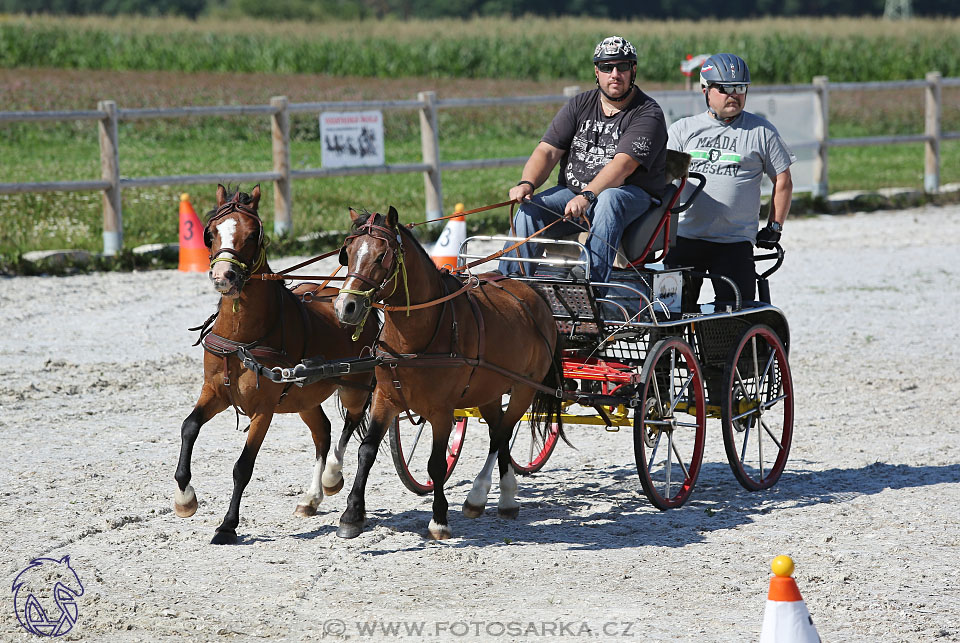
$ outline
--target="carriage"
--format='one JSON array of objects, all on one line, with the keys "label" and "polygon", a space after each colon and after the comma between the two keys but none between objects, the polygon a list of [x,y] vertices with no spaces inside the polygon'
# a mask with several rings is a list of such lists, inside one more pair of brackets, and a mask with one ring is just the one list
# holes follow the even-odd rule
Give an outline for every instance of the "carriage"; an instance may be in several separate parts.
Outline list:
[{"label": "carriage", "polygon": [[[491,450],[462,508],[469,518],[483,515],[495,465],[500,471],[499,515],[517,517],[516,476],[541,470],[561,438],[563,423],[633,428],[634,452],[642,488],[652,504],[662,510],[681,506],[690,496],[701,468],[708,419],[720,419],[726,454],[738,482],[750,491],[775,485],[787,462],[793,429],[793,389],[788,363],[789,329],[784,315],[770,303],[768,277],[782,265],[783,249],[754,258],[776,263],[757,277],[760,302],[743,302],[733,281],[734,300],[701,306],[689,293],[692,281],[709,277],[688,268],[665,269],[661,263],[676,235],[678,216],[702,191],[706,177],[683,169],[662,200],[625,229],[620,251],[622,262],[606,284],[591,279],[588,250],[576,240],[539,240],[549,251],[519,277],[474,273],[472,269],[503,254],[485,255],[473,248],[479,243],[505,243],[514,247],[532,238],[472,237],[462,244],[454,273],[438,269],[392,206],[387,214],[351,212],[353,227],[338,253],[347,273],[339,290],[307,283],[288,290],[282,283],[290,272],[327,254],[274,274],[267,265],[258,205],[260,189],[228,198],[218,186],[218,206],[205,228],[205,243],[211,251],[211,278],[222,295],[218,311],[198,329],[206,351],[204,387],[195,409],[184,422],[174,505],[179,516],[192,516],[197,506],[190,475],[191,451],[202,423],[231,405],[251,416],[251,429],[234,473],[234,495],[213,543],[235,542],[240,499],[273,414],[299,412],[314,436],[316,461],[310,487],[297,506],[298,515],[313,515],[323,496],[340,491],[342,458],[350,435],[363,424],[357,472],[337,534],[348,539],[360,535],[366,523],[365,485],[383,434],[388,432],[393,459],[402,482],[416,494],[434,493],[429,535],[440,540],[451,536],[443,487],[457,463],[470,421],[487,423]],[[348,398],[344,430],[330,461],[330,423],[318,406],[335,389]],[[383,321],[365,326],[374,307],[383,310]],[[427,419],[433,439],[425,441]],[[689,177],[697,186],[684,192]],[[529,425],[520,421],[528,408]]]},{"label": "carriage", "polygon": [[[632,426],[635,458],[642,489],[652,504],[662,510],[681,506],[690,496],[701,467],[708,419],[720,420],[727,459],[737,480],[746,490],[762,490],[776,484],[788,459],[793,427],[793,387],[788,361],[789,329],[784,314],[771,304],[768,278],[783,264],[783,248],[754,257],[761,267],[773,263],[757,276],[760,301],[742,302],[734,282],[735,301],[701,306],[684,294],[690,280],[707,277],[688,268],[664,269],[660,263],[676,236],[678,214],[688,208],[704,186],[704,176],[690,172],[695,188],[679,203],[687,178],[671,184],[662,204],[626,229],[619,261],[608,284],[590,280],[588,250],[577,240],[539,240],[546,248],[546,256],[537,260],[534,274],[514,278],[527,282],[549,303],[560,335],[564,338],[563,369],[565,381],[563,423],[593,425],[613,431]],[[397,420],[389,431],[390,451],[402,483],[421,496],[434,488],[425,467],[430,446],[425,437],[423,419]],[[556,424],[538,432],[521,423],[514,428],[510,443],[511,463],[518,474],[533,474],[544,466],[561,437]],[[470,422],[480,422],[476,409],[458,409],[447,452],[447,477],[457,464]],[[458,261],[461,267],[483,259],[481,247],[518,241],[510,237],[470,237],[461,245]]]}]

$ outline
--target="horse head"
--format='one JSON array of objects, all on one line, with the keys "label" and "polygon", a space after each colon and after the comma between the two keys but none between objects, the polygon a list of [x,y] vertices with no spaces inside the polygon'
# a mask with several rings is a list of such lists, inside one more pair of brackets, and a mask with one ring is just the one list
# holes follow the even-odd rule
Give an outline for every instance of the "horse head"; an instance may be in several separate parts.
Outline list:
[{"label": "horse head", "polygon": [[[397,210],[391,206],[387,215],[376,213],[359,213],[350,208],[353,226],[340,251],[340,263],[347,267],[347,275],[335,303],[335,311],[340,322],[347,325],[361,325],[368,315],[373,303],[390,296],[397,286],[397,277],[403,268],[403,250]],[[393,281],[392,288],[387,287]]]},{"label": "horse head", "polygon": [[210,253],[211,260],[209,276],[216,290],[226,297],[237,298],[246,280],[265,264],[264,229],[257,210],[261,194],[259,184],[249,194],[238,191],[229,194],[222,184],[217,186],[217,208],[210,212],[204,232],[204,242]]}]

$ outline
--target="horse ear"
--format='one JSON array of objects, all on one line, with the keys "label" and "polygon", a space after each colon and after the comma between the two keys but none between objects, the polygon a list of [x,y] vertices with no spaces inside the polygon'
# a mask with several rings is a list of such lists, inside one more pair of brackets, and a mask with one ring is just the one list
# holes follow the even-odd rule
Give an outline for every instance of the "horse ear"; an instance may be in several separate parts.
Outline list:
[{"label": "horse ear", "polygon": [[398,212],[392,205],[389,208],[387,216],[387,220],[389,227],[393,228],[397,227],[399,217]]},{"label": "horse ear", "polygon": [[218,184],[217,189],[217,207],[224,205],[226,201],[226,188],[222,184]]},{"label": "horse ear", "polygon": [[355,222],[360,215],[353,208],[349,208],[349,213],[352,221]]},{"label": "horse ear", "polygon": [[253,210],[257,210],[258,205],[261,195],[260,185],[258,183],[253,189],[250,195],[251,197],[251,201],[250,205]]}]

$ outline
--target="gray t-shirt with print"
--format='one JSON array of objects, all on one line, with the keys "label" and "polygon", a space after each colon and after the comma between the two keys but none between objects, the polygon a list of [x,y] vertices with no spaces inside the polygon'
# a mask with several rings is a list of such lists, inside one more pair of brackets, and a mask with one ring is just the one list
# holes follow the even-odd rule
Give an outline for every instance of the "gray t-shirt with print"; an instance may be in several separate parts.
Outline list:
[{"label": "gray t-shirt with print", "polygon": [[624,180],[624,184],[637,186],[658,198],[662,196],[666,183],[665,173],[666,157],[666,122],[661,108],[654,100],[636,87],[633,98],[625,108],[613,116],[607,117],[603,112],[599,88],[572,97],[557,114],[541,140],[563,151],[557,183],[578,193],[619,153],[626,153],[639,163],[639,167]]},{"label": "gray t-shirt with print", "polygon": [[761,179],[764,173],[773,179],[797,160],[773,125],[764,118],[745,111],[729,124],[724,124],[706,112],[680,119],[671,125],[668,132],[668,148],[689,153],[692,157],[690,171],[703,173],[706,177],[706,187],[689,209],[680,215],[678,234],[684,237],[723,243],[746,241],[755,243],[759,220]]}]

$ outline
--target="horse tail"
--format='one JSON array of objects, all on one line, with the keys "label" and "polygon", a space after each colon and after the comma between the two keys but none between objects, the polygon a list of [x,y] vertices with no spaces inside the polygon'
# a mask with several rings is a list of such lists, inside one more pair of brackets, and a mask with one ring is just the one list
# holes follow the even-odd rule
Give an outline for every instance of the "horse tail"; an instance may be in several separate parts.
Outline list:
[{"label": "horse tail", "polygon": [[558,428],[558,434],[569,446],[574,447],[567,438],[563,430],[562,415],[562,397],[558,394],[564,391],[564,380],[562,358],[562,338],[558,334],[550,367],[542,381],[543,385],[554,390],[550,392],[538,390],[534,397],[530,415],[530,425],[533,432],[537,435],[545,437],[549,433],[551,425],[555,423]]},{"label": "horse tail", "polygon": [[[360,418],[351,432],[351,434],[358,432],[361,439],[365,436],[369,427],[370,416],[369,412],[372,401],[372,394],[376,387],[376,376],[374,374],[369,385],[370,392],[365,401],[360,413]],[[338,410],[342,420],[346,423],[348,418],[348,410],[341,402],[338,395],[337,400],[338,406]]]}]

